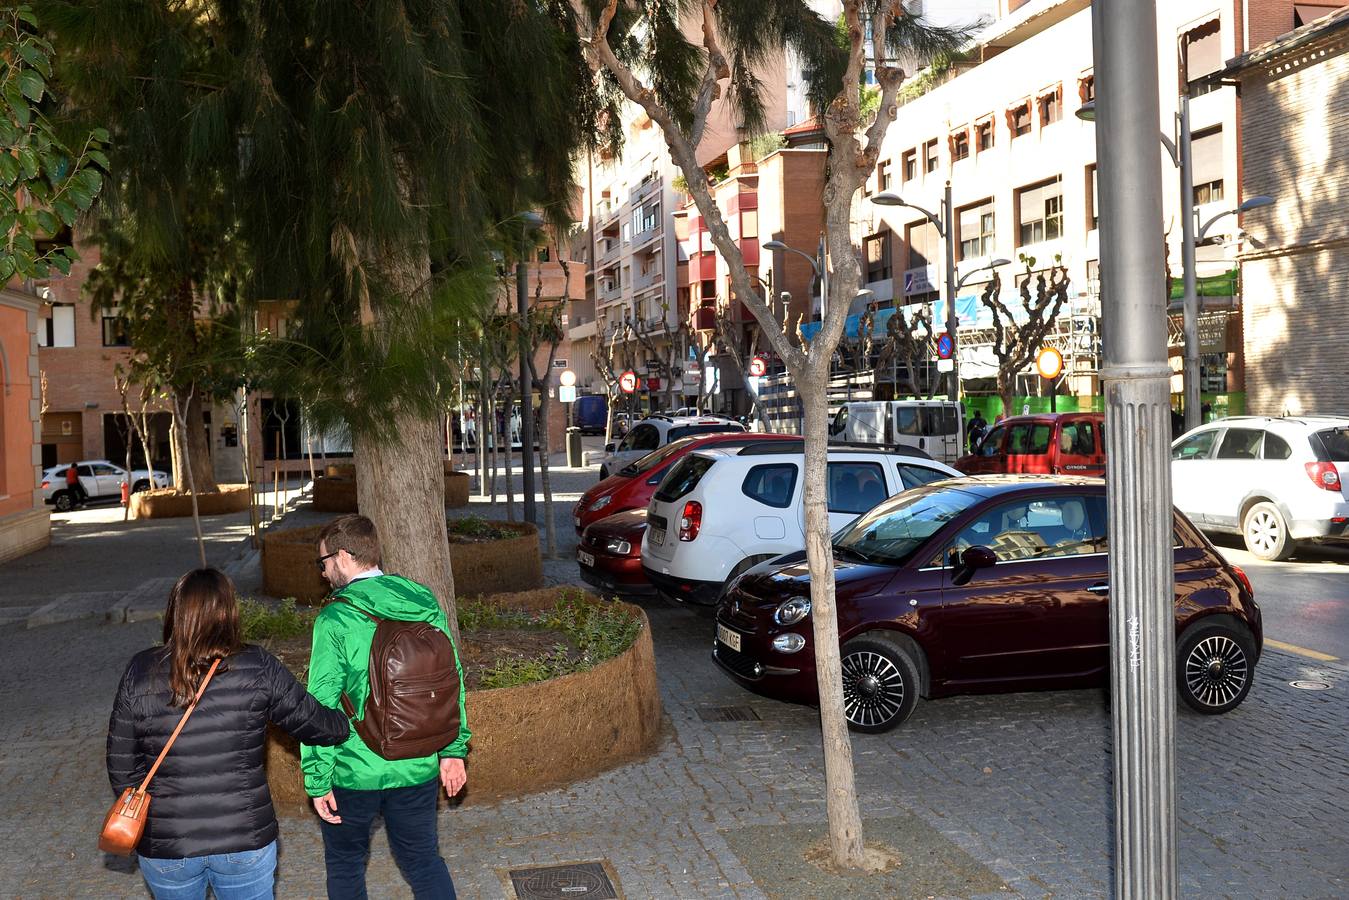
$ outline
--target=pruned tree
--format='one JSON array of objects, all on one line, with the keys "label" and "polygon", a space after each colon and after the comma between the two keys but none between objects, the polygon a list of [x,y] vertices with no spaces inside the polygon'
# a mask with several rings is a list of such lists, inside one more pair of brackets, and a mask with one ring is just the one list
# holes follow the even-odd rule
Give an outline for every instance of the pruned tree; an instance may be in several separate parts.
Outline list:
[{"label": "pruned tree", "polygon": [[[750,364],[756,353],[761,330],[757,326],[757,322],[748,324],[734,322],[730,317],[730,304],[719,304],[715,310],[713,337],[732,359],[744,383],[748,386],[750,375]],[[757,391],[751,391],[747,389],[754,414],[764,427],[768,427],[768,416]]]},{"label": "pruned tree", "polygon": [[981,303],[992,311],[993,319],[993,352],[998,362],[997,391],[1003,405],[1004,414],[1011,415],[1016,376],[1032,363],[1042,346],[1045,337],[1054,326],[1062,306],[1068,299],[1068,274],[1058,255],[1047,273],[1034,271],[1036,260],[1023,254],[1019,258],[1026,267],[1017,291],[1021,302],[1018,316],[1001,298],[1001,275],[995,274],[980,296]]},{"label": "pruned tree", "polygon": [[[535,348],[546,347],[548,352],[541,376],[533,354],[525,356],[531,384],[531,391],[538,391],[540,398],[536,434],[539,444],[540,480],[544,498],[544,518],[546,553],[551,558],[557,555],[556,529],[554,522],[550,472],[550,440],[549,415],[553,365],[559,347],[567,335],[561,321],[566,299],[545,305],[542,301],[542,274],[540,270],[536,282],[534,300],[529,309],[527,322],[528,346]],[[569,264],[562,262],[565,285],[569,272]]]},{"label": "pruned tree", "polygon": [[[875,169],[905,75],[897,61],[900,55],[926,57],[961,45],[964,31],[934,28],[908,12],[900,0],[844,0],[840,27],[819,17],[804,0],[705,0],[696,7],[681,0],[569,0],[570,23],[599,84],[615,86],[659,127],[717,250],[728,265],[732,290],[754,316],[790,374],[803,401],[805,445],[804,504],[816,670],[819,691],[830,846],[835,864],[850,868],[866,868],[867,860],[855,788],[834,595],[834,568],[826,505],[827,396],[830,362],[861,279],[859,252],[851,230],[857,194]],[[711,192],[711,183],[696,157],[715,101],[725,94],[749,134],[766,132],[764,99],[756,68],[788,47],[804,60],[809,95],[821,118],[828,148],[823,199],[830,266],[828,313],[813,340],[798,346],[786,338],[769,305],[756,292],[742,255]],[[877,115],[865,117],[861,88],[868,70],[873,70],[880,95]]]},{"label": "pruned tree", "polygon": [[[918,364],[931,360],[934,332],[930,316],[922,306],[914,306],[911,312],[906,313],[906,307],[897,308],[885,323],[885,330],[876,359],[877,370],[889,368],[897,397],[899,393],[898,372],[902,366],[907,384],[915,395],[923,393],[917,374]],[[935,380],[929,378],[926,394],[929,399],[935,394],[936,386]],[[870,340],[875,341],[874,325]]]}]

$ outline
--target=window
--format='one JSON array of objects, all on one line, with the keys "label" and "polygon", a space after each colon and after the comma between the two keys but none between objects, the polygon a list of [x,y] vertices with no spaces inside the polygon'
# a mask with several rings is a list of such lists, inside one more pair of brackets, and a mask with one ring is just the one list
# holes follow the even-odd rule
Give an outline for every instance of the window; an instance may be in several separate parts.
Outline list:
[{"label": "window", "polygon": [[866,282],[873,282],[885,280],[892,277],[890,241],[891,236],[889,231],[883,231],[864,240],[864,249],[866,265]]},{"label": "window", "polygon": [[1079,420],[1066,423],[1062,428],[1060,434],[1060,451],[1065,454],[1086,456],[1093,455],[1097,452],[1097,442],[1095,424],[1088,420]]},{"label": "window", "polygon": [[939,165],[938,148],[938,142],[935,138],[924,144],[924,169],[925,173],[932,173],[936,171]]},{"label": "window", "polygon": [[1095,93],[1094,74],[1086,74],[1079,78],[1078,88],[1079,98],[1080,102],[1084,104],[1095,100]]},{"label": "window", "polygon": [[981,203],[959,210],[957,219],[960,260],[966,260],[985,256],[993,253],[995,237],[993,200],[989,199]]},{"label": "window", "polygon": [[1062,237],[1062,208],[1063,204],[1061,178],[1055,179],[1018,190],[1016,196],[1019,222],[1018,231],[1018,246],[1024,246]]},{"label": "window", "polygon": [[106,311],[102,317],[102,346],[129,346],[129,339],[125,318],[121,314],[120,308],[113,308]]},{"label": "window", "polygon": [[913,148],[902,155],[902,179],[906,183],[917,178],[918,173],[917,150]]},{"label": "window", "polygon": [[830,462],[828,466],[828,510],[832,512],[858,514],[865,512],[885,500],[888,495],[882,468],[878,463],[845,462]]},{"label": "window", "polygon": [[726,423],[720,423],[713,425],[689,425],[671,429],[667,438],[672,441],[695,436],[714,433],[739,432],[745,430],[740,426],[731,427]]},{"label": "window", "polygon": [[793,498],[798,469],[795,464],[771,464],[752,467],[742,483],[742,493],[747,497],[769,506],[777,508],[788,508]]},{"label": "window", "polygon": [[951,549],[957,553],[971,546],[989,547],[1001,562],[1096,553],[1103,549],[1105,525],[1103,505],[1097,497],[1069,496],[1000,504],[982,515],[958,534]]},{"label": "window", "polygon": [[758,238],[757,219],[757,209],[752,210],[746,210],[741,213],[741,223],[740,234],[741,238],[750,239]]},{"label": "window", "polygon": [[1268,460],[1281,460],[1290,458],[1292,454],[1290,445],[1280,437],[1272,433],[1265,432],[1263,445],[1262,458]]},{"label": "window", "polygon": [[1093,164],[1086,167],[1085,173],[1086,183],[1086,222],[1087,230],[1097,230],[1099,226],[1099,207],[1097,169],[1097,165]]},{"label": "window", "polygon": [[1207,459],[1217,432],[1210,430],[1188,437],[1172,448],[1171,457],[1174,460]]},{"label": "window", "polygon": [[926,220],[907,225],[908,264],[906,268],[911,269],[929,265],[938,258],[942,244],[936,226]]},{"label": "window", "polygon": [[1312,443],[1318,461],[1349,462],[1349,428],[1339,427],[1322,430],[1315,434],[1315,439]]},{"label": "window", "polygon": [[993,149],[994,143],[994,132],[993,121],[989,119],[976,124],[975,128],[976,132],[976,145],[978,152],[982,152]]},{"label": "window", "polygon": [[1007,454],[1012,455],[1042,455],[1048,452],[1052,427],[1048,424],[1030,423],[1013,425],[1009,432]]},{"label": "window", "polygon": [[58,303],[52,305],[51,316],[43,321],[44,326],[39,329],[39,347],[75,347],[75,305]]},{"label": "window", "polygon": [[1213,91],[1219,86],[1215,83],[1201,83],[1201,78],[1222,69],[1223,59],[1219,21],[1215,19],[1185,33],[1180,37],[1180,56],[1182,63],[1180,78],[1183,89],[1193,97]]},{"label": "window", "polygon": [[1262,435],[1262,431],[1247,429],[1232,428],[1227,430],[1215,458],[1227,460],[1253,460],[1259,457]]},{"label": "window", "polygon": [[878,163],[876,172],[877,176],[877,191],[881,192],[889,190],[890,186],[890,161],[886,160]]},{"label": "window", "polygon": [[1224,178],[1223,135],[1220,127],[1202,132],[1192,137],[1191,144],[1191,168],[1193,180],[1195,206],[1224,200]]},{"label": "window", "polygon": [[1053,90],[1040,96],[1037,101],[1041,127],[1060,121],[1062,117],[1062,93],[1061,86],[1056,86]]},{"label": "window", "polygon": [[1032,121],[1029,100],[1011,109],[1008,114],[1009,128],[1013,137],[1029,134],[1032,129]]},{"label": "window", "polygon": [[949,139],[950,143],[952,162],[968,158],[970,150],[969,137],[969,131],[966,129],[951,134]]},{"label": "window", "polygon": [[1001,425],[997,425],[989,432],[980,444],[977,452],[980,456],[989,457],[997,455],[1001,452],[1001,447],[1004,436],[1005,436],[1006,426]]},{"label": "window", "polygon": [[901,480],[905,489],[911,488],[952,477],[942,471],[921,466],[905,464],[900,464],[898,467]]},{"label": "window", "polygon": [[654,497],[661,502],[673,502],[686,495],[695,488],[703,476],[715,463],[713,459],[695,454],[689,454],[677,462],[662,482]]}]

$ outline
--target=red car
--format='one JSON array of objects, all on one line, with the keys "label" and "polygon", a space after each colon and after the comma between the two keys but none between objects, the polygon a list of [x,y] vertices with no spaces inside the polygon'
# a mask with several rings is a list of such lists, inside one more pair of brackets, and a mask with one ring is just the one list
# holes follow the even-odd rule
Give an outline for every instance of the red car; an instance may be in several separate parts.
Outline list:
[{"label": "red car", "polygon": [[[910,489],[880,504],[833,537],[845,715],[852,730],[876,733],[896,727],[910,715],[920,697],[1097,686],[1109,681],[1109,566],[1105,484],[1097,478],[1001,476],[957,478]],[[1262,616],[1244,572],[1228,563],[1182,513],[1174,512],[1176,681],[1181,700],[1201,714],[1220,714],[1238,706],[1249,692],[1262,646]],[[810,573],[802,552],[754,567],[733,582],[717,607],[714,660],[732,679],[756,693],[782,700],[815,704],[818,699],[811,619]]]},{"label": "red car", "polygon": [[577,558],[581,576],[586,583],[607,593],[632,594],[653,594],[655,590],[643,571],[640,556],[642,540],[647,524],[647,509],[642,508],[629,510],[597,520],[585,528],[578,545]]},{"label": "red car", "polygon": [[953,465],[964,474],[1014,473],[1083,475],[1099,477],[1105,474],[1104,414],[1095,412],[1072,412],[1008,417],[992,427],[973,453],[959,458]]},{"label": "red car", "polygon": [[579,538],[589,524],[619,512],[647,507],[660,481],[672,465],[692,450],[713,446],[743,446],[768,440],[801,440],[799,435],[765,434],[741,432],[725,432],[688,437],[677,440],[629,464],[585,492],[573,508],[574,526]]}]

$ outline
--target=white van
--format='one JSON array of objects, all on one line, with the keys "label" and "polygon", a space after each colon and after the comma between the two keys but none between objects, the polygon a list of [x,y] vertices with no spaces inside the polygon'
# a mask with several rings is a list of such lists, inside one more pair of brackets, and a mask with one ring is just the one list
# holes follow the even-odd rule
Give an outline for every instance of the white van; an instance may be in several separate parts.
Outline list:
[{"label": "white van", "polygon": [[965,453],[964,447],[965,425],[963,404],[948,400],[849,401],[840,407],[830,427],[830,442],[853,444],[872,444],[889,448],[914,447],[936,460],[952,463]]}]

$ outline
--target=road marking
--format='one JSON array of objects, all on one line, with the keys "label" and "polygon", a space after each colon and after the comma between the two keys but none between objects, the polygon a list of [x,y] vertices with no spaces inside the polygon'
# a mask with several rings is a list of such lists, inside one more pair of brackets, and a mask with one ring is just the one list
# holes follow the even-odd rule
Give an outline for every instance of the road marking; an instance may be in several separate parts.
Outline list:
[{"label": "road marking", "polygon": [[1338,658],[1334,656],[1276,640],[1265,638],[1265,645],[1319,661],[1328,662],[1337,662]]}]

